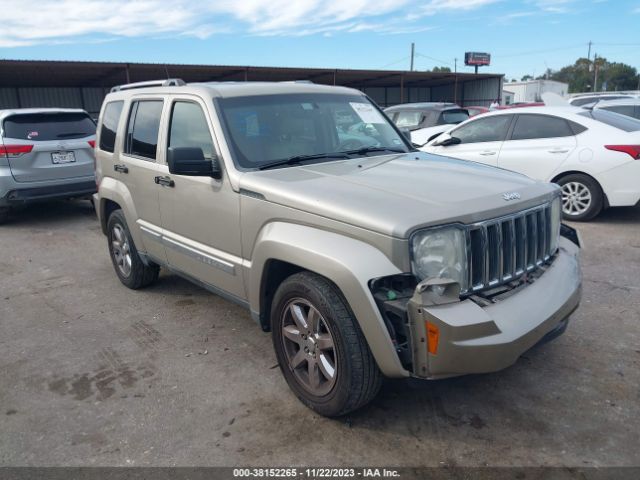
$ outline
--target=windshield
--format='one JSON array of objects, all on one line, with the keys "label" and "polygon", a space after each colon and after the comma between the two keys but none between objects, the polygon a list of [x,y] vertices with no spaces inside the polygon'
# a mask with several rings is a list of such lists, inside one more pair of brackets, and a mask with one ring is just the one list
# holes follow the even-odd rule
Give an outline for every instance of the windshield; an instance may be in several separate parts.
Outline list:
[{"label": "windshield", "polygon": [[244,168],[257,168],[277,161],[297,157],[317,156],[313,161],[321,161],[322,156],[333,154],[361,149],[376,148],[375,153],[365,151],[351,155],[362,156],[370,154],[385,154],[385,148],[404,151],[409,151],[407,144],[375,106],[362,96],[333,94],[283,94],[242,97],[219,98],[218,102],[236,164]]},{"label": "windshield", "polygon": [[620,114],[601,109],[597,109],[595,110],[582,112],[578,114],[587,117],[627,132],[631,132],[640,131],[640,120]]},{"label": "windshield", "polygon": [[13,115],[5,119],[3,126],[4,130],[4,136],[7,138],[37,141],[46,141],[67,139],[82,138],[96,134],[96,127],[93,121],[86,113],[66,112],[56,112],[54,113],[43,113],[21,114]]}]

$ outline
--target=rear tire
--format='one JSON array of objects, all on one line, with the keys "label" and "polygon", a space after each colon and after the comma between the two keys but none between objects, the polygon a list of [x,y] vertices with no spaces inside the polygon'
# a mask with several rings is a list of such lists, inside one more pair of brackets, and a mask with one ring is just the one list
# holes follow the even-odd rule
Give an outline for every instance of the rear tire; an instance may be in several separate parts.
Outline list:
[{"label": "rear tire", "polygon": [[353,314],[338,288],[325,278],[310,272],[301,272],[288,277],[278,288],[274,297],[271,313],[273,343],[281,370],[289,386],[300,400],[310,408],[325,416],[332,417],[343,415],[355,410],[370,402],[377,394],[382,382],[382,376]]},{"label": "rear tire", "polygon": [[598,215],[603,209],[604,205],[604,195],[598,182],[588,175],[580,174],[569,174],[559,179],[557,182],[562,188],[562,199],[563,219],[571,221],[587,221],[592,219]]},{"label": "rear tire", "polygon": [[109,253],[115,270],[118,277],[123,284],[129,288],[134,289],[138,289],[149,285],[157,280],[159,273],[159,266],[155,264],[145,265],[139,255],[130,233],[123,213],[121,208],[113,211],[109,217],[107,224],[107,232]]}]

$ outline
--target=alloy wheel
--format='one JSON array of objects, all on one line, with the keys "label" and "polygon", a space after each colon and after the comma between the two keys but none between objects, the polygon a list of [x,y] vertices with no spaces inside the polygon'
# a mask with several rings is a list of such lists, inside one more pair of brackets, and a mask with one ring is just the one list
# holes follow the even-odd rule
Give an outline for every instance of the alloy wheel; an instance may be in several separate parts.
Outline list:
[{"label": "alloy wheel", "polygon": [[337,370],[337,355],[334,345],[334,339],[326,321],[317,309],[307,300],[300,298],[295,298],[288,303],[283,312],[282,324],[282,337],[288,364],[301,386],[315,396],[323,396],[330,392],[336,382]]},{"label": "alloy wheel", "polygon": [[118,224],[113,226],[112,231],[111,242],[113,255],[118,269],[123,276],[127,277],[131,274],[132,266],[132,259],[129,241],[127,236],[122,226]]},{"label": "alloy wheel", "polygon": [[584,214],[589,208],[592,202],[592,196],[589,188],[585,185],[579,182],[572,181],[562,185],[562,194],[563,212],[570,216],[576,216]]}]

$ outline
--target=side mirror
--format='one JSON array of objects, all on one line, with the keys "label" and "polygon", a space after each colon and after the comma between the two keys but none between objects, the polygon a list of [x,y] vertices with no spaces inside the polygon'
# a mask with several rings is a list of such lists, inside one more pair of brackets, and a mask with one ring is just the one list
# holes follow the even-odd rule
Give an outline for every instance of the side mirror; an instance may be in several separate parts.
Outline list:
[{"label": "side mirror", "polygon": [[198,176],[209,176],[217,179],[221,178],[221,170],[219,160],[216,156],[210,160],[205,159],[202,149],[198,147],[169,147],[167,151],[167,161],[170,173],[179,175]]},{"label": "side mirror", "polygon": [[433,142],[433,146],[446,146],[460,144],[461,142],[460,138],[454,137],[447,133],[443,133],[437,137]]}]

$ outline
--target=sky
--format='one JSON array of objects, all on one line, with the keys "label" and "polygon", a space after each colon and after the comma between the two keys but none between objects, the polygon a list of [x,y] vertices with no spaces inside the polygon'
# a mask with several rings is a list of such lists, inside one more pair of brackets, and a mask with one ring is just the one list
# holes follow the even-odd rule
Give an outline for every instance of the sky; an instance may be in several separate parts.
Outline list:
[{"label": "sky", "polygon": [[232,0],[0,0],[3,25],[0,31],[0,59],[112,61],[182,64],[207,64],[404,70],[410,67],[410,43],[415,42],[414,69],[423,71],[438,66],[457,67],[458,71],[471,72],[473,68],[464,66],[464,51],[489,52],[492,56],[491,66],[479,69],[483,73],[504,73],[507,79],[541,75],[547,68],[558,69],[586,56],[591,42],[591,53],[640,68],[640,40],[637,35],[640,18],[640,0]]}]

